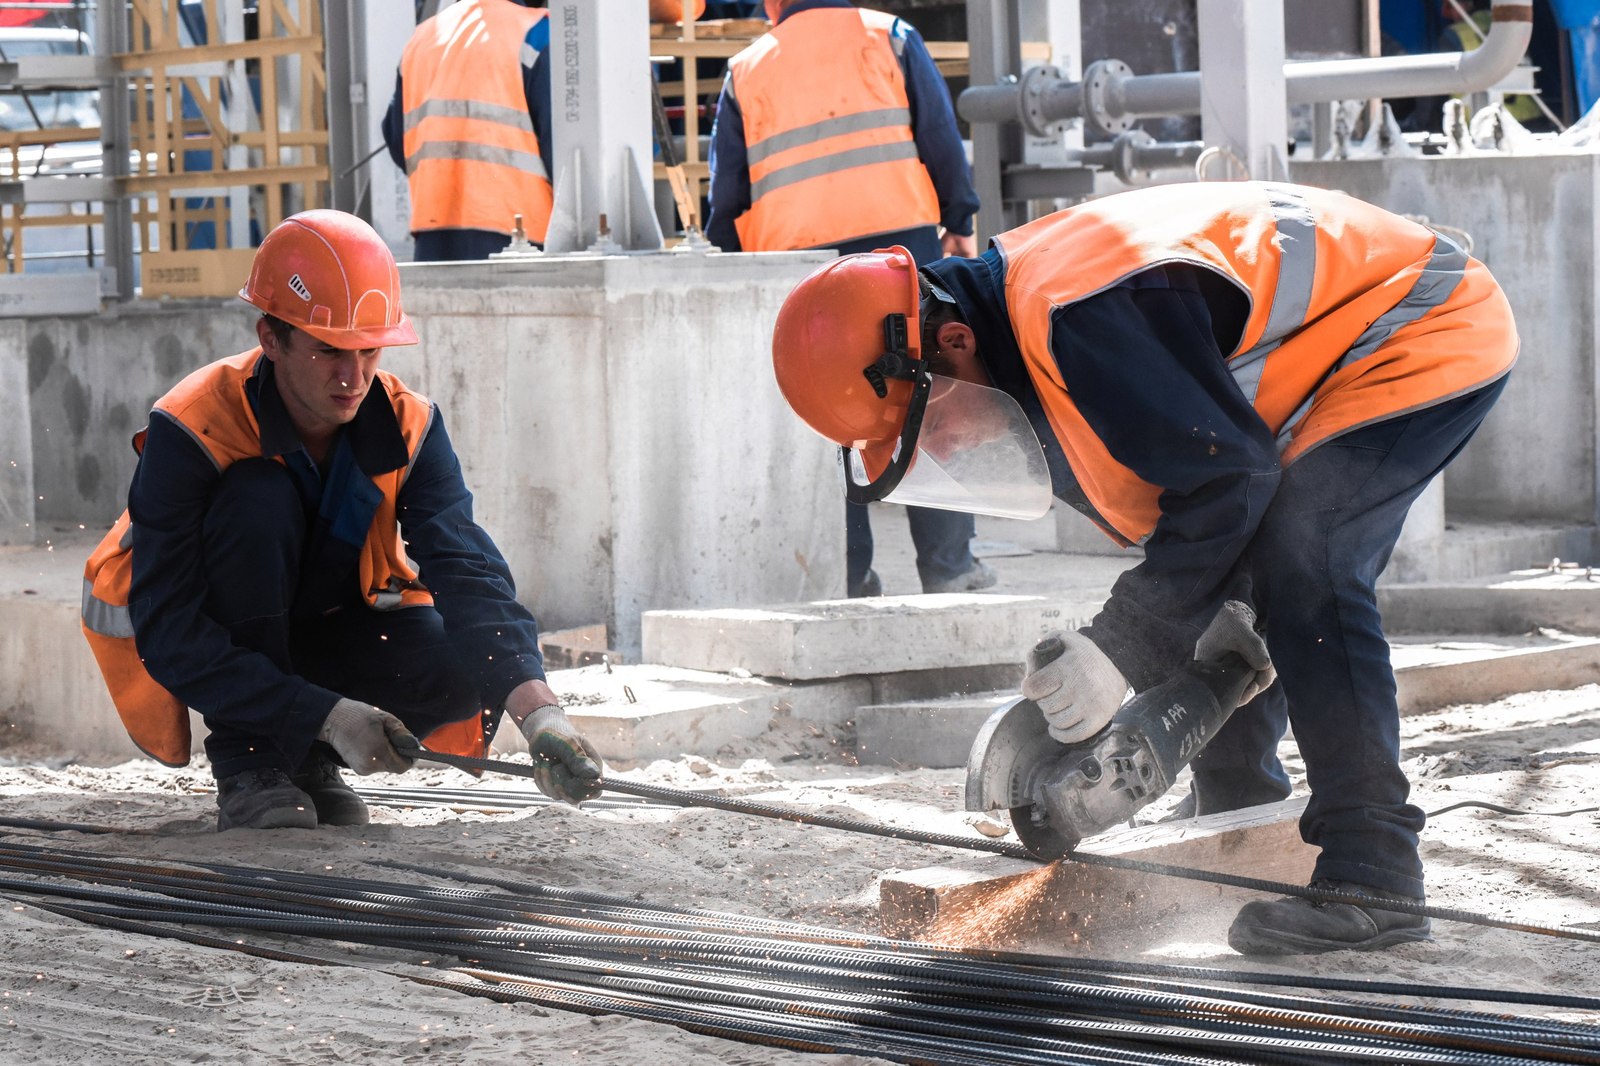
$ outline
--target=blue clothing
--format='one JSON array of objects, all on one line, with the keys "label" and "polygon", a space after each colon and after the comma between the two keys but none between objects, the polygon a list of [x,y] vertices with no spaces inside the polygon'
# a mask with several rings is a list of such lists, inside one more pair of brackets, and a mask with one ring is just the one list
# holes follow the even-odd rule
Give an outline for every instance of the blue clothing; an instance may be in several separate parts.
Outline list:
[{"label": "blue clothing", "polygon": [[[405,467],[408,457],[392,404],[377,383],[320,468],[300,444],[274,382],[271,362],[262,356],[246,391],[261,427],[261,456],[280,457],[299,501],[298,513],[287,517],[265,506],[213,511],[220,475],[209,456],[181,425],[161,411],[152,411],[147,438],[128,496],[133,548],[129,611],[139,652],[152,678],[205,717],[267,742],[293,771],[336,700],[355,693],[291,670],[266,637],[241,644],[229,627],[298,627],[368,610],[359,592],[358,562],[379,494],[370,476]],[[534,619],[518,601],[505,559],[472,517],[471,499],[441,417],[437,411],[397,498],[397,513],[408,556],[431,593],[454,656],[463,665],[478,707],[499,708],[514,686],[544,676]],[[207,579],[230,561],[205,547],[223,537],[253,535],[247,528],[228,532],[228,525],[261,526],[292,519],[301,533],[294,566],[253,552],[236,559],[262,573],[257,580],[278,591],[253,604]],[[381,614],[390,618],[425,609],[417,607]],[[406,718],[399,704],[384,708]]]},{"label": "blue clothing", "polygon": [[[546,174],[554,177],[551,152],[552,133],[550,65],[548,60],[549,22],[547,17],[531,28],[524,41],[522,70],[525,102],[539,144],[540,156]],[[507,234],[475,229],[438,229],[415,234],[414,261],[423,262],[480,260],[507,247],[511,239]],[[401,75],[397,70],[395,91],[381,124],[382,132],[390,158],[405,173],[403,84]]]},{"label": "blue clothing", "polygon": [[[1054,313],[1049,342],[1065,386],[1085,421],[1117,461],[1161,488],[1160,517],[1145,544],[1145,560],[1119,577],[1101,613],[1083,630],[1140,692],[1168,678],[1192,656],[1196,640],[1225,597],[1249,598],[1257,608],[1281,683],[1238,712],[1196,762],[1196,800],[1206,812],[1283,797],[1289,789],[1274,751],[1288,717],[1306,762],[1313,797],[1302,822],[1303,838],[1322,849],[1316,874],[1419,897],[1423,893],[1416,837],[1422,823],[1399,765],[1398,706],[1374,590],[1412,502],[1465,444],[1500,392],[1503,381],[1411,415],[1388,419],[1339,436],[1281,468],[1272,434],[1231,378],[1224,353],[1234,350],[1249,310],[1238,290],[1198,267],[1155,266]],[[977,351],[994,385],[1017,399],[1042,442],[1057,496],[1098,520],[1064,458],[1018,350],[1005,302],[1003,256],[993,248],[979,259],[945,259],[922,268],[953,294],[976,338]]]},{"label": "blue clothing", "polygon": [[[311,576],[315,570],[303,564],[316,550],[309,544],[303,474],[266,457],[233,462],[218,478],[204,520],[201,543],[207,615],[224,628],[235,646],[260,654],[284,673],[396,714],[418,738],[443,724],[480,716],[483,705],[436,609],[418,606],[396,611],[374,611],[346,588],[346,602],[324,614],[312,609],[319,597],[296,588],[291,575]],[[205,745],[214,776],[220,780],[244,771],[272,767],[293,775],[303,765],[312,733],[301,727],[267,738],[220,713],[205,713]],[[498,713],[483,718],[488,731],[498,723]]]},{"label": "blue clothing", "polygon": [[[940,205],[940,224],[952,234],[970,236],[978,201],[948,91],[918,31],[903,20],[896,20],[894,32],[901,45],[899,52],[911,114],[911,126],[920,159],[929,174]],[[708,161],[711,179],[707,239],[725,252],[743,250],[734,221],[751,207],[751,193],[743,117],[729,78],[725,80],[719,99]],[[855,7],[849,0],[804,0],[785,9],[779,23],[813,9]]]}]

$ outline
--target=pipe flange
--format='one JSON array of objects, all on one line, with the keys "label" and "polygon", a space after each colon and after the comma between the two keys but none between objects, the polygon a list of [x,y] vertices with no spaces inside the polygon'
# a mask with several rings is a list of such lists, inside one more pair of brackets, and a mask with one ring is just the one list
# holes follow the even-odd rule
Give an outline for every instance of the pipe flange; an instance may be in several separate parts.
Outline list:
[{"label": "pipe flange", "polygon": [[1086,68],[1082,83],[1082,109],[1087,131],[1098,133],[1101,137],[1111,138],[1131,128],[1134,120],[1124,113],[1121,103],[1121,82],[1133,76],[1131,68],[1122,60],[1106,59],[1094,62]]},{"label": "pipe flange", "polygon": [[1058,135],[1068,123],[1068,119],[1049,119],[1044,115],[1043,104],[1046,89],[1062,82],[1060,71],[1053,65],[1039,65],[1026,70],[1021,77],[1018,87],[1018,117],[1025,130],[1033,136],[1046,137]]},{"label": "pipe flange", "polygon": [[1156,143],[1155,138],[1143,130],[1130,129],[1117,136],[1111,147],[1112,169],[1117,178],[1125,184],[1134,185],[1148,178],[1148,170],[1140,166],[1140,156],[1142,150]]}]

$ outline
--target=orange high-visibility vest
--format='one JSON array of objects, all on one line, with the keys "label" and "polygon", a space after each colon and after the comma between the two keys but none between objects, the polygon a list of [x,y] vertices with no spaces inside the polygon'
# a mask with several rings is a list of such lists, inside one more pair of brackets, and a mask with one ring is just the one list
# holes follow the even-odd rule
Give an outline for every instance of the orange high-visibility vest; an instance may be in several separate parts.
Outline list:
[{"label": "orange high-visibility vest", "polygon": [[552,192],[528,110],[522,75],[524,41],[530,29],[547,16],[547,11],[524,8],[510,0],[461,0],[419,26],[404,50],[401,62],[404,149],[410,194],[412,232],[465,228],[512,234],[515,214],[521,214],[527,239],[542,244],[551,210]]},{"label": "orange high-visibility vest", "polygon": [[1235,283],[1252,302],[1244,334],[1227,358],[1234,380],[1276,437],[1284,465],[1339,434],[1466,394],[1505,375],[1517,357],[1518,341],[1509,304],[1486,268],[1446,237],[1368,204],[1334,192],[1268,183],[1244,182],[1169,185],[1120,194],[1050,215],[994,238],[1005,258],[1005,289],[1010,320],[1034,387],[1079,484],[1119,541],[1138,543],[1155,528],[1160,491],[1113,458],[1076,408],[1048,343],[1054,312],[1159,264],[1186,263],[1212,270]]},{"label": "orange high-visibility vest", "polygon": [[757,251],[826,247],[833,243],[936,224],[940,216],[937,195],[914,142],[907,91],[892,32],[895,17],[866,9],[810,9],[787,19],[729,61],[734,96],[743,115],[752,204],[734,221],[744,250]]},{"label": "orange high-visibility vest", "polygon": [[[138,654],[128,608],[132,571],[131,516],[125,511],[91,555],[85,567],[81,623],[129,736],[144,753],[170,766],[188,763],[192,742],[186,706],[148,674]],[[178,421],[208,454],[219,473],[237,460],[261,456],[260,428],[245,390],[262,352],[259,347],[193,371],[155,404],[156,408]],[[404,556],[398,533],[396,502],[409,466],[372,477],[382,494],[358,564],[360,587],[369,607],[382,610],[433,603]],[[379,370],[374,388],[382,388],[391,400],[410,459],[414,461],[432,419],[432,404],[391,374]],[[428,746],[480,757],[484,749],[481,723],[476,717],[441,727],[426,738]],[[144,431],[133,440],[136,450],[142,451]]]}]

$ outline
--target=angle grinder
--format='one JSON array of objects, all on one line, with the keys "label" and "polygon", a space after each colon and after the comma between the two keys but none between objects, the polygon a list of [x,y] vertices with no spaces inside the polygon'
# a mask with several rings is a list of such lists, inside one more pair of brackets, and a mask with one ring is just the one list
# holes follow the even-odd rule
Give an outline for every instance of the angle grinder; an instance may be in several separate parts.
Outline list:
[{"label": "angle grinder", "polygon": [[[999,707],[981,728],[968,758],[965,807],[969,812],[1007,809],[1020,842],[1035,856],[1053,861],[1067,855],[1085,838],[1122,823],[1169,790],[1179,771],[1213,738],[1234,711],[1256,671],[1231,651],[1215,661],[1190,661],[1174,677],[1128,700],[1100,733],[1085,741],[1066,745],[1050,737],[1043,712],[1030,699],[1017,698]],[[1061,638],[1052,635],[1035,646],[1036,661],[1046,664],[1065,652]]]}]

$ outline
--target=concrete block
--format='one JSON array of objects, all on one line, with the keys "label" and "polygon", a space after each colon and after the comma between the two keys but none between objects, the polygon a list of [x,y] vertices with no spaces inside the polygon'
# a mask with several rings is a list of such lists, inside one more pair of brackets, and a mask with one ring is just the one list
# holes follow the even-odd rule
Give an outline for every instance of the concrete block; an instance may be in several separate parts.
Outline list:
[{"label": "concrete block", "polygon": [[854,675],[881,675],[903,671],[1016,663],[1020,652],[1048,631],[1081,626],[1098,610],[1099,600],[1058,600],[1034,596],[963,593],[828,601],[758,609],[647,612],[643,617],[644,654],[647,661],[701,670],[746,670],[755,675],[799,680]]},{"label": "concrete block", "polygon": [[[1006,858],[983,858],[888,875],[880,884],[880,913],[884,935],[959,947],[1050,953],[1138,951],[1175,936],[1186,941],[1223,940],[1235,903],[1249,897],[1237,889],[1187,880],[1086,865],[1068,860],[1047,865]],[[1307,883],[1317,851],[1299,839],[1298,819],[1306,801],[1302,798],[1179,822],[1108,831],[1085,842],[1082,851],[1292,883]]]},{"label": "concrete block", "polygon": [[584,666],[609,664],[615,667],[627,661],[620,651],[609,647],[607,630],[603,623],[560,630],[540,632],[538,644],[547,670],[569,669]]},{"label": "concrete block", "polygon": [[[1600,678],[1600,640],[1549,633],[1516,637],[1428,638],[1394,642],[1392,653],[1402,714],[1420,714],[1455,704],[1489,702],[1518,692],[1579,687]],[[989,711],[1017,694],[1022,669],[1018,666],[1016,681],[979,696],[946,696],[950,690],[864,706],[856,710],[857,752],[860,762],[901,767],[964,767],[971,746]]]},{"label": "concrete block", "polygon": [[1498,637],[1394,641],[1392,659],[1395,666],[1401,715],[1424,713],[1454,704],[1490,702],[1520,692],[1575,688],[1590,684],[1600,677],[1600,638],[1547,633],[1520,637]]},{"label": "concrete block", "polygon": [[1548,568],[1523,570],[1470,580],[1392,586],[1379,590],[1379,605],[1387,633],[1428,633],[1525,634],[1544,627],[1569,633],[1600,634],[1600,572],[1576,566],[1557,570]]},{"label": "concrete block", "polygon": [[861,707],[856,710],[856,749],[859,762],[901,768],[941,768],[964,767],[974,739],[984,722],[997,707],[1015,697],[1014,692],[998,691],[975,697],[967,696],[925,701]]},{"label": "concrete block", "polygon": [[25,320],[0,321],[0,545],[24,545],[33,543],[36,538],[36,500],[32,440],[32,424]]},{"label": "concrete block", "polygon": [[[813,739],[823,745],[852,718],[855,710],[870,694],[870,683],[860,678],[794,684],[650,665],[632,665],[608,669],[602,665],[550,672],[549,681],[571,719],[598,748],[607,762],[621,764],[694,755],[713,757],[729,745],[792,728],[799,740]],[[514,728],[503,722],[494,744],[503,751],[521,751],[526,747]]]}]

